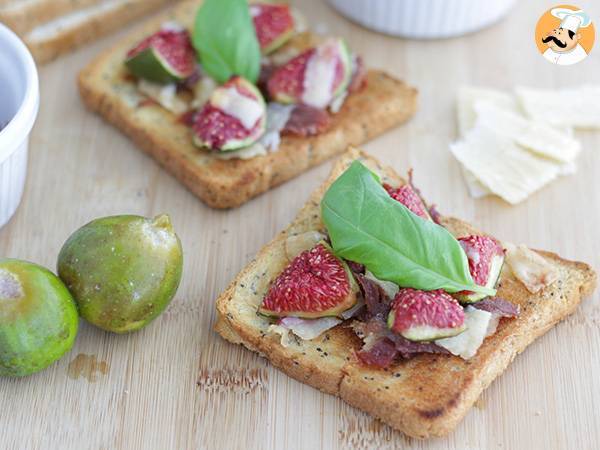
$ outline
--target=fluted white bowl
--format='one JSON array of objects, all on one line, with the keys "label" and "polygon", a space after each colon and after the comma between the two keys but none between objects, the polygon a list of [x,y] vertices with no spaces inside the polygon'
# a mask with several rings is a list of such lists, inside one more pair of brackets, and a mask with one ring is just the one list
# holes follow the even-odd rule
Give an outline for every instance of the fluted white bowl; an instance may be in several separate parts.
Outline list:
[{"label": "fluted white bowl", "polygon": [[36,119],[39,105],[39,86],[37,70],[31,54],[22,42],[10,29],[0,23],[0,228],[8,222],[15,212],[21,201],[26,179],[29,135]]},{"label": "fluted white bowl", "polygon": [[444,38],[458,36],[484,28],[496,22],[506,15],[516,1],[514,0],[366,0],[329,0],[333,7],[350,19],[368,28],[384,33],[408,38],[427,39]]}]

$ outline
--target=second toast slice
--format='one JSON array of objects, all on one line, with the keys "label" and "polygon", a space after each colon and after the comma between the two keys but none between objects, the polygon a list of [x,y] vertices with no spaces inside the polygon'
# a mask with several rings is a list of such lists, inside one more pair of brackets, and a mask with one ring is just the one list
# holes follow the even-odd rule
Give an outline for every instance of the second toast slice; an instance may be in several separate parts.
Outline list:
[{"label": "second toast slice", "polygon": [[[365,88],[349,95],[340,111],[333,115],[330,129],[311,137],[283,136],[278,151],[248,159],[221,160],[209,151],[195,147],[192,142],[190,129],[169,111],[154,105],[139,107],[142,97],[123,65],[127,51],[145,36],[155,32],[163,22],[175,21],[190,27],[199,1],[184,2],[168,13],[150,22],[112,49],[101,55],[80,73],[79,88],[85,104],[129,136],[139,148],[149,154],[168,170],[191,191],[211,207],[226,208],[239,206],[254,197],[304,172],[310,168],[344,151],[348,145],[358,145],[402,123],[412,116],[416,108],[417,90],[381,71],[370,70],[367,75],[367,84]],[[291,45],[305,46],[305,41],[314,41],[316,37],[307,32],[292,40]]]}]

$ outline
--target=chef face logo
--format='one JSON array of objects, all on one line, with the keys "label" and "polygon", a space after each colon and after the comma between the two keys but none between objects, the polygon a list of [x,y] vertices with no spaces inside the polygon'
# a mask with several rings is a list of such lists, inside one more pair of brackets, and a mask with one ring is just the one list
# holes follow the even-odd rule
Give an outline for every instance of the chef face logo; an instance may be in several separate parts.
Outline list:
[{"label": "chef face logo", "polygon": [[572,65],[585,59],[593,47],[595,36],[595,29],[590,17],[586,12],[575,6],[565,5],[559,5],[549,10],[539,19],[536,29],[535,37],[538,48],[546,60],[558,65]]},{"label": "chef face logo", "polygon": [[571,51],[577,44],[581,38],[581,34],[576,34],[571,30],[566,30],[562,28],[556,28],[547,34],[546,37],[542,38],[542,42],[555,52],[562,53]]}]

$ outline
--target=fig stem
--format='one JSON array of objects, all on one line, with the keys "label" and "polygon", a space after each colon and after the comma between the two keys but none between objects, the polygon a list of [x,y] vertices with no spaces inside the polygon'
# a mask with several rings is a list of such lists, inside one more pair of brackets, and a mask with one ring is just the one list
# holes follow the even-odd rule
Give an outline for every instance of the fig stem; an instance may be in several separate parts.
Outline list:
[{"label": "fig stem", "polygon": [[152,222],[152,225],[157,228],[161,228],[167,230],[167,231],[171,231],[173,230],[172,225],[170,218],[168,214],[160,214],[155,217]]}]

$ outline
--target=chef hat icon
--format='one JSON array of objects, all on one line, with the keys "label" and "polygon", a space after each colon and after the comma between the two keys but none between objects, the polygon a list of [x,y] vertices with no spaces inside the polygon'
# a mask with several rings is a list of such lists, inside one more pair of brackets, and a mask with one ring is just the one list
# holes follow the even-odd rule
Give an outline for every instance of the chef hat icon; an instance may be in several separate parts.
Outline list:
[{"label": "chef hat icon", "polygon": [[570,30],[575,33],[580,28],[584,28],[590,25],[591,19],[585,11],[581,10],[573,10],[566,8],[555,8],[551,10],[551,14],[561,20],[560,28]]}]

